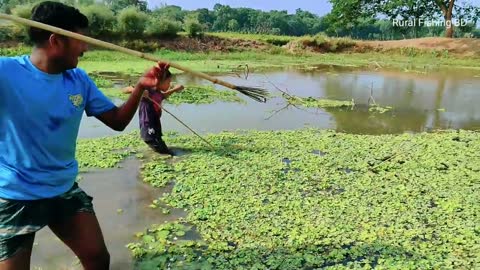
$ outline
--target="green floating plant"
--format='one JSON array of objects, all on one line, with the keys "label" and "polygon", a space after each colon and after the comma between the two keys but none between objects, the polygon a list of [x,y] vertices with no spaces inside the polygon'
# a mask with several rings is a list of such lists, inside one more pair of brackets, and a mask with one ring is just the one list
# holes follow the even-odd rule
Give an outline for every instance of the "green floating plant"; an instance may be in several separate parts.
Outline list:
[{"label": "green floating plant", "polygon": [[176,105],[183,104],[210,104],[216,102],[227,102],[246,103],[243,99],[238,96],[236,92],[229,90],[220,90],[216,89],[212,86],[186,85],[183,91],[172,94],[165,102]]},{"label": "green floating plant", "polygon": [[304,98],[300,97],[292,96],[290,96],[286,98],[289,103],[294,105],[298,105],[306,107],[323,108],[330,108],[349,107],[353,107],[354,105],[353,99],[352,101],[344,101],[328,99],[318,99],[311,97]]},{"label": "green floating plant", "polygon": [[384,113],[392,110],[394,108],[390,106],[387,106],[385,107],[375,104],[369,106],[369,112],[371,112]]},{"label": "green floating plant", "polygon": [[117,164],[127,157],[135,153],[138,148],[144,144],[137,131],[129,134],[111,137],[107,137],[96,139],[84,139],[78,141],[76,155],[79,165],[82,170],[89,168],[112,168],[119,165]]},{"label": "green floating plant", "polygon": [[[164,161],[144,166],[143,172],[152,184],[165,183],[166,175],[175,182],[172,192],[159,199],[168,206],[189,210],[184,222],[150,227],[136,242],[129,245],[138,263],[138,269],[399,269],[479,269],[478,251],[480,247],[480,166],[480,133],[460,130],[429,133],[390,135],[355,135],[312,129],[291,131],[239,132],[224,132],[206,137],[217,149],[208,149],[192,136],[166,136],[167,143],[188,150],[189,154],[178,161],[167,165]],[[201,239],[184,239],[182,231],[189,236],[189,231],[182,228],[188,223]]]},{"label": "green floating plant", "polygon": [[[165,102],[173,105],[188,104],[209,104],[217,102],[222,102],[245,103],[245,100],[238,96],[236,92],[229,90],[221,90],[217,89],[212,86],[186,85],[184,90],[172,94]],[[129,95],[122,92],[122,89],[113,87],[113,83],[101,78],[95,79],[100,82],[101,91],[108,97],[124,100],[128,99]]]}]

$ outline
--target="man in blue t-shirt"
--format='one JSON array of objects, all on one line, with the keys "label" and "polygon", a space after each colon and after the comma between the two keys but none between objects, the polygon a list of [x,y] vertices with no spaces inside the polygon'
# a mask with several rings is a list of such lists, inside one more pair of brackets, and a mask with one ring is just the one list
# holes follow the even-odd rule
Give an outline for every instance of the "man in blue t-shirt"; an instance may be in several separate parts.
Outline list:
[{"label": "man in blue t-shirt", "polygon": [[[88,48],[84,42],[35,28],[30,28],[29,36],[34,45],[31,55],[12,57],[0,57],[0,269],[29,269],[32,246],[36,232],[47,225],[77,255],[85,269],[108,269],[110,261],[109,255],[92,204],[92,198],[79,188],[75,181],[78,171],[78,165],[75,158],[76,142],[80,123],[83,113],[95,117],[114,130],[122,131],[132,119],[145,89],[154,87],[168,67],[166,63],[160,63],[140,78],[128,100],[121,106],[117,107],[103,95],[84,71],[77,68],[78,60]],[[80,33],[88,27],[88,19],[75,8],[56,2],[47,1],[39,4],[32,10],[32,20],[41,22],[71,31]]]}]

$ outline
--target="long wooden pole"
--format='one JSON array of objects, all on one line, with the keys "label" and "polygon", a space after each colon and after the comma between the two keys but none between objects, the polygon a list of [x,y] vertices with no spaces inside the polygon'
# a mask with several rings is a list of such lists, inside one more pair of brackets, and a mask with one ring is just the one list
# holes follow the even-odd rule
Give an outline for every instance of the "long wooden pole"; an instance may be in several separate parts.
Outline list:
[{"label": "long wooden pole", "polygon": [[130,55],[157,62],[167,62],[170,66],[183,71],[190,73],[194,75],[231,89],[237,90],[239,88],[237,86],[232,84],[208,75],[204,73],[193,70],[170,61],[163,60],[153,55],[144,53],[126,48],[110,43],[89,37],[49,25],[27,19],[21,18],[16,16],[0,13],[0,19],[10,20],[21,24],[26,25],[33,27],[38,28],[58,34],[77,39],[93,45],[122,52]]}]

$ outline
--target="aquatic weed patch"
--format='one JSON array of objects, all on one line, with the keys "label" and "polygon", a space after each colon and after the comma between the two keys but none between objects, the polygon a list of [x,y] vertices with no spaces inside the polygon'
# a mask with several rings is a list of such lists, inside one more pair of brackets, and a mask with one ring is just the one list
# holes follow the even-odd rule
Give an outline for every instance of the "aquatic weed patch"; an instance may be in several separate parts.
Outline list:
[{"label": "aquatic weed patch", "polygon": [[355,102],[351,101],[332,100],[330,99],[318,99],[311,97],[304,98],[300,97],[292,96],[290,96],[285,99],[291,104],[294,105],[298,105],[306,107],[315,108],[332,108],[349,107],[353,107]]},{"label": "aquatic weed patch", "polygon": [[[238,96],[237,92],[232,90],[219,90],[211,86],[190,85],[186,85],[183,91],[172,94],[165,102],[173,105],[188,104],[209,104],[217,102],[227,102],[246,103],[242,98]],[[129,94],[122,93],[122,89],[110,87],[114,84],[113,83],[101,78],[95,78],[104,87],[100,89],[107,97],[116,98],[123,100],[128,100]]]},{"label": "aquatic weed patch", "polygon": [[141,174],[143,181],[148,183],[155,187],[163,187],[169,183],[174,180],[175,176],[174,170],[171,165],[166,162],[166,157],[160,156],[159,157],[155,157],[149,161],[143,164],[141,168]]},{"label": "aquatic weed patch", "polygon": [[220,90],[216,89],[212,86],[186,85],[184,90],[180,92],[176,93],[170,96],[166,101],[171,104],[177,105],[182,104],[208,104],[213,103],[218,101],[223,102],[233,102],[244,103],[245,101],[237,95],[237,92],[232,90]]},{"label": "aquatic weed patch", "polygon": [[98,88],[109,88],[113,87],[114,84],[113,81],[109,80],[109,79],[97,74],[98,73],[90,73],[89,76]]},{"label": "aquatic weed patch", "polygon": [[[322,108],[327,109],[332,108],[332,109],[336,108],[341,109],[354,109],[356,105],[354,100],[348,101],[337,100],[318,98],[309,97],[305,98],[294,96],[289,96],[283,95],[289,104],[303,106],[309,108]],[[368,106],[368,111],[374,113],[384,113],[392,110],[394,108],[390,106],[381,106],[377,104],[373,104]]]},{"label": "aquatic weed patch", "polygon": [[374,104],[369,106],[369,112],[384,113],[392,110],[393,108],[394,107],[388,106],[386,106],[384,107],[377,104]]},{"label": "aquatic weed patch", "polygon": [[80,169],[95,168],[112,168],[118,165],[117,164],[130,155],[134,154],[143,143],[140,138],[138,132],[131,132],[133,133],[118,136],[98,138],[94,139],[82,139],[77,142],[76,156]]},{"label": "aquatic weed patch", "polygon": [[167,173],[176,179],[172,193],[161,199],[170,206],[187,209],[189,214],[183,222],[195,226],[202,239],[189,242],[181,241],[153,226],[136,242],[129,246],[137,257],[139,269],[169,268],[174,269],[344,269],[348,268],[363,269],[472,269],[480,267],[478,255],[480,248],[480,154],[480,134],[476,132],[454,131],[431,133],[375,136],[346,134],[313,130],[233,133],[223,133],[206,137],[219,149],[212,151],[204,148],[201,142],[190,136],[167,137],[167,143],[190,150],[191,154],[178,162],[168,165]]}]

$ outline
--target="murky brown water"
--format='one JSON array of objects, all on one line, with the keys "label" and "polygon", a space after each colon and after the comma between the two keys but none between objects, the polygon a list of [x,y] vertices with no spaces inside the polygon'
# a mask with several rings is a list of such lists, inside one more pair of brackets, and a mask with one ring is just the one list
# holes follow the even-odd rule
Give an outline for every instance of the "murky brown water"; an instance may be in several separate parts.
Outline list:
[{"label": "murky brown water", "polygon": [[[246,97],[247,104],[218,103],[207,105],[193,105],[187,104],[178,106],[166,105],[167,109],[200,133],[219,132],[223,130],[246,129],[264,130],[297,129],[305,126],[335,129],[343,132],[367,134],[419,132],[435,129],[480,129],[480,123],[480,81],[480,71],[445,71],[427,74],[386,71],[364,71],[345,68],[317,67],[317,69],[276,71],[263,74],[252,74],[245,80],[232,75],[220,77],[228,81],[240,85],[259,86],[267,88],[274,94],[280,94],[276,87],[291,94],[303,97],[311,97],[345,100],[354,100],[358,106],[353,110],[339,109],[316,109],[288,106],[282,98],[272,98],[265,104],[255,102]],[[92,137],[119,134],[103,126],[98,120],[84,117],[79,137]],[[185,133],[190,132],[166,113],[161,119],[165,129]],[[392,111],[383,114],[367,112],[366,106],[371,95],[378,105],[394,107]],[[207,84],[203,80],[179,75],[177,81],[186,84]],[[137,115],[126,130],[138,129]]]},{"label": "murky brown water", "polygon": [[[142,232],[151,224],[160,224],[166,221],[175,220],[186,215],[183,210],[173,209],[166,216],[161,210],[149,208],[152,201],[161,197],[164,192],[169,192],[168,188],[164,189],[156,189],[138,179],[140,161],[131,158],[120,164],[123,168],[99,170],[83,174],[79,184],[86,192],[94,198],[94,207],[105,237],[106,243],[111,255],[111,269],[120,270],[133,268],[130,251],[124,246],[135,241],[134,233]],[[32,257],[32,269],[52,270],[57,269],[82,269],[75,256],[48,228],[43,228],[36,236]]]}]

